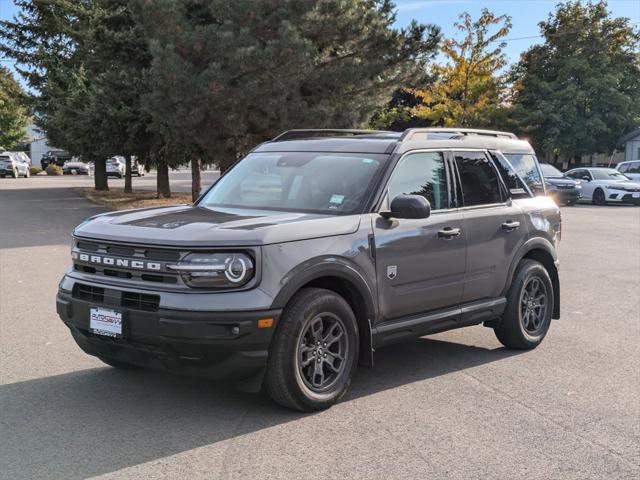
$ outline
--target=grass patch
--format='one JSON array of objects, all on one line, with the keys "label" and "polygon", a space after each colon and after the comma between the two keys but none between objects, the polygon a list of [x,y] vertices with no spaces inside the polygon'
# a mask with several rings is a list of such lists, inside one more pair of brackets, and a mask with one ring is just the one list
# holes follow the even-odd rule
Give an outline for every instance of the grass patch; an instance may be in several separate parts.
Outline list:
[{"label": "grass patch", "polygon": [[97,191],[92,188],[78,188],[73,190],[75,190],[90,201],[99,205],[105,206],[113,210],[121,210],[139,208],[158,207],[192,203],[190,194],[180,193],[174,193],[171,198],[157,198],[155,191],[135,191],[131,193],[124,193],[123,189],[118,189],[112,188],[108,191]]}]

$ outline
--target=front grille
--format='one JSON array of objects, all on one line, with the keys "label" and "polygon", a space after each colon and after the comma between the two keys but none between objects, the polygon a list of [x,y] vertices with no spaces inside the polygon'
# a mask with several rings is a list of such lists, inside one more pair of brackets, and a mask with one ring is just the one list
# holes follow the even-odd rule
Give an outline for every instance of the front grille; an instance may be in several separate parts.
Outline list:
[{"label": "front grille", "polygon": [[101,303],[104,302],[104,297],[105,289],[100,287],[76,283],[73,289],[72,296],[79,299]]},{"label": "front grille", "polygon": [[[187,253],[176,250],[157,248],[149,248],[134,246],[115,244],[97,241],[77,240],[73,249],[78,255],[82,254],[104,256],[131,261],[156,262],[161,264],[178,262]],[[147,282],[172,286],[183,285],[177,272],[167,270],[163,268],[159,271],[147,269],[135,268],[118,264],[112,264],[108,265],[85,260],[78,257],[74,259],[74,270],[81,273],[102,276],[127,281]]]},{"label": "front grille", "polygon": [[123,292],[121,302],[122,307],[148,311],[157,311],[159,307],[159,303],[160,299],[158,295],[142,294],[134,292]]},{"label": "front grille", "polygon": [[124,308],[148,311],[153,312],[159,310],[160,298],[158,295],[150,294],[143,294],[135,292],[112,290],[80,283],[76,283],[73,288],[72,295],[74,298],[98,304],[107,304],[110,306],[119,306]]}]

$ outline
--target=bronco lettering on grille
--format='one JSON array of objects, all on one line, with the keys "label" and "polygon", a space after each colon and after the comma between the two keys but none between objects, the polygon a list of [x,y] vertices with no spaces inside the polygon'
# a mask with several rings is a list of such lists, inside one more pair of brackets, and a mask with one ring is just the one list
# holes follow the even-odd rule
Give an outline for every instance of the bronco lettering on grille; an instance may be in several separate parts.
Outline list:
[{"label": "bronco lettering on grille", "polygon": [[138,260],[131,260],[123,258],[117,258],[74,252],[72,252],[72,258],[84,262],[109,266],[146,270],[161,271],[161,263],[155,262],[150,262]]}]

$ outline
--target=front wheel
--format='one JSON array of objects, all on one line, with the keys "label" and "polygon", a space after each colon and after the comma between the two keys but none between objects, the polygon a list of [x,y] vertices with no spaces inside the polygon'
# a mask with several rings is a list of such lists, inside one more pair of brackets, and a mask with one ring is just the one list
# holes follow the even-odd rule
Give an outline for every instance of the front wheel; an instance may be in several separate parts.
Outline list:
[{"label": "front wheel", "polygon": [[593,195],[593,204],[598,205],[602,206],[607,204],[604,192],[600,189],[596,189]]},{"label": "front wheel", "polygon": [[30,176],[30,171],[31,170],[27,169],[24,176],[26,177],[24,178],[29,178]]},{"label": "front wheel", "polygon": [[507,295],[507,305],[501,321],[494,329],[497,338],[505,347],[513,349],[532,349],[538,346],[546,335],[550,325],[554,304],[554,295],[551,280],[547,271],[542,264],[534,260],[524,259],[518,266],[511,286]]},{"label": "front wheel", "polygon": [[19,173],[18,173],[17,169],[14,169],[12,172],[12,176],[13,178],[17,178],[19,177]]},{"label": "front wheel", "polygon": [[353,312],[348,303],[340,295],[328,290],[316,288],[306,288],[297,293],[286,307],[280,319],[270,352],[266,375],[266,390],[272,399],[285,407],[301,411],[311,411],[325,409],[338,402],[348,390],[357,362],[359,345],[357,323]]}]

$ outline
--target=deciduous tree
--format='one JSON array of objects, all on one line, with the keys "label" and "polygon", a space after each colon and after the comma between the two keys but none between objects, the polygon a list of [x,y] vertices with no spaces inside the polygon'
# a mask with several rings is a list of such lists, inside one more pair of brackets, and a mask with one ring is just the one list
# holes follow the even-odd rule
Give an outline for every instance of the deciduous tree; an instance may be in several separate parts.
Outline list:
[{"label": "deciduous tree", "polygon": [[26,135],[26,128],[30,119],[27,106],[25,104],[25,93],[19,84],[13,77],[7,68],[0,67],[0,146],[6,149],[11,149],[23,141]]},{"label": "deciduous tree", "polygon": [[533,47],[523,54],[513,71],[514,91],[514,116],[518,119],[523,133],[531,137],[539,150],[578,160],[585,154],[611,152],[616,146],[617,138],[640,123],[640,35],[627,18],[613,18],[608,11],[606,2],[590,3],[575,1],[561,3],[545,22],[539,24],[545,43]]}]

